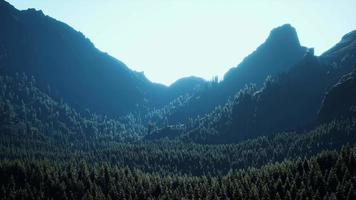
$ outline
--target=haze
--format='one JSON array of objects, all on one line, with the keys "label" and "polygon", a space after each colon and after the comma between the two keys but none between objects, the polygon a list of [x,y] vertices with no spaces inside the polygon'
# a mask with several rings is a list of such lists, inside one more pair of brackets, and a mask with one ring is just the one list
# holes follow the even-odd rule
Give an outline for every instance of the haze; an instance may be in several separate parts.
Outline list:
[{"label": "haze", "polygon": [[35,8],[40,9],[46,14],[70,25],[83,33],[101,50],[107,52],[125,63],[132,69],[139,71],[144,71],[146,76],[152,81],[168,85],[182,77],[193,75],[209,79],[217,74],[221,79],[224,73],[230,68],[235,66],[265,40],[271,29],[286,23],[292,24],[297,30],[302,45],[315,48],[316,54],[320,54],[339,41],[344,34],[356,28],[356,1],[352,0],[335,1],[331,0],[299,1],[223,1],[196,1],[184,0],[170,1],[160,0],[150,1],[146,0],[138,1],[108,0],[104,1],[94,0],[50,0],[8,0],[19,9]]}]

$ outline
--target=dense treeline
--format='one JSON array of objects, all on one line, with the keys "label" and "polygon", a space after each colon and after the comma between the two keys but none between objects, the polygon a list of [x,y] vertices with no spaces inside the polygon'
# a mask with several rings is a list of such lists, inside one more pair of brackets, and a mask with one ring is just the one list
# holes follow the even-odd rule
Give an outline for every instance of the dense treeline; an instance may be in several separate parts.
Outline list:
[{"label": "dense treeline", "polygon": [[[78,112],[63,102],[51,98],[51,90],[49,86],[45,92],[37,88],[35,78],[22,73],[15,76],[0,76],[1,87],[0,104],[0,120],[2,124],[0,128],[4,134],[14,135],[14,133],[26,135],[30,134],[35,137],[46,137],[55,138],[66,143],[76,141],[82,141],[104,140],[118,142],[129,142],[141,140],[159,140],[163,138],[176,139],[186,142],[192,142],[204,144],[219,143],[234,143],[247,139],[278,132],[277,130],[285,130],[289,127],[280,116],[288,116],[280,112],[289,112],[284,109],[278,109],[272,106],[271,101],[266,99],[275,99],[275,91],[285,91],[280,94],[285,94],[289,89],[282,84],[291,80],[284,78],[274,79],[268,77],[262,90],[258,90],[252,85],[245,88],[223,106],[218,106],[211,112],[203,116],[188,120],[183,124],[171,125],[169,118],[172,114],[180,112],[181,108],[191,101],[192,96],[187,94],[176,99],[160,109],[130,114],[119,118],[115,118],[94,114],[87,110]],[[297,97],[292,95],[287,99],[294,99],[293,102],[304,102],[299,107],[305,107],[306,99],[314,99],[303,95]],[[321,89],[313,107],[318,108],[321,103]],[[303,114],[291,117],[295,120],[286,120],[297,122]],[[281,106],[286,107],[290,102],[286,100]],[[305,109],[299,109],[298,113],[303,113]],[[301,84],[297,84],[292,87],[298,88]],[[296,126],[301,129],[306,126]],[[356,88],[351,88],[351,93]],[[311,113],[317,113],[317,109]],[[297,111],[296,107],[291,109]],[[350,113],[349,117],[354,115]],[[274,126],[272,129],[268,128]]]},{"label": "dense treeline", "polygon": [[110,140],[73,141],[69,142],[62,141],[45,135],[39,135],[36,137],[32,135],[20,135],[14,133],[3,138],[0,144],[0,158],[10,160],[18,159],[25,160],[47,160],[59,163],[64,163],[74,160],[79,160],[83,159],[90,163],[108,163],[135,168],[148,172],[156,172],[162,174],[217,175],[223,175],[227,173],[231,170],[262,166],[266,164],[288,159],[293,160],[299,157],[309,157],[325,150],[339,149],[343,144],[356,144],[356,119],[349,120],[335,121],[321,126],[311,131],[301,134],[297,134],[293,132],[260,137],[255,139],[236,144],[208,145],[172,141],[144,142],[123,143]]},{"label": "dense treeline", "polygon": [[[301,134],[293,132],[260,137],[237,144],[209,145],[191,143],[191,135],[184,134],[179,136],[180,140],[164,140],[153,142],[145,142],[139,139],[148,134],[145,139],[156,134],[154,125],[145,128],[142,121],[132,115],[118,119],[92,114],[88,111],[81,113],[74,110],[64,103],[58,103],[48,95],[37,88],[35,79],[19,73],[16,77],[1,76],[0,113],[1,128],[0,155],[1,159],[41,160],[45,159],[53,162],[64,163],[74,160],[84,159],[89,163],[111,163],[122,167],[127,166],[132,169],[139,169],[146,172],[154,172],[164,174],[213,175],[222,175],[231,170],[262,166],[269,163],[302,157],[309,157],[324,150],[338,149],[346,143],[352,144],[356,143],[356,120],[351,118],[335,121],[322,125],[315,129]],[[224,115],[232,110],[227,107],[235,105],[231,102],[224,107],[218,107],[206,119],[193,121],[182,127],[180,126],[174,127],[178,129],[187,130],[195,127],[201,131],[200,139],[216,132],[205,128],[216,122],[222,122],[229,123],[228,115]],[[254,91],[254,87],[249,87],[239,93],[241,97]],[[173,106],[184,105],[184,98],[171,104]],[[228,125],[220,123],[222,129]],[[167,125],[166,129],[169,130],[173,127]],[[47,93],[51,94],[49,87]]]},{"label": "dense treeline", "polygon": [[93,114],[88,110],[82,112],[78,112],[63,102],[59,102],[51,97],[51,89],[48,85],[47,91],[41,91],[37,86],[35,78],[22,73],[15,76],[0,76],[0,119],[1,125],[0,127],[2,134],[8,134],[10,138],[15,133],[26,137],[30,136],[37,137],[52,137],[64,142],[75,141],[80,140],[101,139],[105,138],[118,141],[129,140],[133,140],[141,134],[146,133],[146,128],[142,126],[138,118],[134,117],[132,114],[116,119],[100,115]]},{"label": "dense treeline", "polygon": [[259,169],[252,168],[229,173],[225,176],[203,176],[199,177],[191,176],[165,176],[147,173],[137,170],[133,170],[126,167],[121,168],[114,165],[103,165],[91,167],[85,162],[73,162],[63,165],[40,162],[4,161],[0,162],[0,196],[4,199],[276,199],[340,199],[351,200],[356,198],[356,149],[344,148],[340,153],[334,152],[325,152],[313,158],[294,161],[285,161],[279,164],[267,165]]},{"label": "dense treeline", "polygon": [[[224,175],[231,170],[244,169],[251,167],[258,167],[287,159],[293,160],[299,157],[309,157],[324,150],[338,149],[346,143],[353,145],[356,141],[356,120],[353,116],[321,125],[313,130],[298,134],[294,132],[277,134],[270,136],[266,136],[236,144],[210,145],[203,144],[212,142],[201,138],[208,138],[221,133],[215,130],[207,128],[212,124],[217,124],[220,130],[231,126],[231,118],[236,102],[256,92],[253,86],[243,89],[236,98],[222,107],[218,107],[204,118],[194,119],[182,126],[171,126],[166,123],[163,127],[169,131],[179,129],[177,136],[179,140],[163,140],[148,142],[140,140],[144,136],[145,140],[157,135],[157,128],[153,125],[145,126],[143,121],[149,119],[148,114],[141,119],[132,115],[116,119],[90,113],[89,111],[77,112],[64,103],[56,101],[47,94],[51,94],[50,87],[46,93],[37,88],[35,79],[24,74],[18,74],[14,77],[1,76],[0,112],[1,130],[2,138],[0,142],[0,158],[12,160],[47,160],[54,163],[65,163],[73,160],[77,162],[83,159],[89,164],[106,163],[141,170],[145,172],[175,175],[179,174],[196,175]],[[153,111],[151,117],[160,113],[166,114],[170,112],[171,108],[184,105],[189,96],[182,97],[168,106],[160,110]],[[191,130],[198,130],[197,138],[192,138]],[[191,143],[192,139],[196,142],[200,140],[202,144]]]}]

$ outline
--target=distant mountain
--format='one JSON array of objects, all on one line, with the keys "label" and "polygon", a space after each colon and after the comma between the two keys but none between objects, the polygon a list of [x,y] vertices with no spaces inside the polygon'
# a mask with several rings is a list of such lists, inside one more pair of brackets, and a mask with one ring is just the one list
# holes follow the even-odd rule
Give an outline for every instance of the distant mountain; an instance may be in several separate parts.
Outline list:
[{"label": "distant mountain", "polygon": [[91,110],[95,112],[117,116],[133,111],[140,107],[160,106],[174,98],[190,91],[192,87],[188,87],[187,84],[196,84],[191,82],[185,83],[185,86],[179,86],[178,82],[172,90],[162,85],[150,82],[143,74],[131,70],[122,62],[98,50],[84,35],[65,24],[45,15],[40,11],[32,9],[19,11],[5,1],[0,0],[0,25],[2,26],[0,34],[0,73],[11,74],[24,72],[30,76],[34,76],[42,90],[59,100],[63,100],[76,108]]},{"label": "distant mountain", "polygon": [[[356,62],[355,30],[343,37],[340,42],[324,54],[318,57],[313,55],[313,49],[309,50],[300,61],[287,72],[271,78],[267,79],[262,90],[250,89],[241,93],[231,102],[219,111],[211,115],[205,119],[207,126],[202,129],[211,132],[204,141],[209,141],[214,143],[218,142],[222,143],[236,141],[279,132],[297,130],[304,130],[317,122],[319,110],[326,92],[346,73],[351,71]],[[324,106],[321,111],[321,116],[326,116],[322,113],[327,113],[337,119],[337,114],[332,111],[342,112],[350,106],[350,102],[353,102],[353,96],[354,88],[351,86],[353,78],[349,75],[343,86],[350,89],[332,90],[328,97],[324,102]],[[200,128],[187,134],[194,134],[190,138],[200,138],[196,135],[202,135]],[[341,90],[345,91],[343,95],[335,95],[338,100],[331,104],[333,95]],[[329,52],[334,52],[331,57]],[[333,109],[327,111],[328,107]],[[341,105],[347,105],[345,108]]]},{"label": "distant mountain", "polygon": [[196,93],[197,90],[207,84],[207,81],[199,77],[191,76],[190,77],[186,77],[179,79],[173,83],[169,86],[169,94],[170,92],[171,96],[176,96],[174,95],[179,94],[192,93],[190,94]]},{"label": "distant mountain", "polygon": [[189,121],[183,126],[170,126],[159,129],[152,133],[156,135],[149,135],[146,139],[173,138],[178,138],[188,141],[192,141],[200,143],[232,143],[241,141],[250,138],[286,131],[294,131],[305,130],[316,125],[321,121],[330,121],[330,119],[337,119],[351,109],[354,101],[353,97],[356,92],[352,86],[354,78],[349,74],[341,80],[342,84],[330,91],[325,100],[319,115],[318,114],[325,95],[339,80],[345,73],[349,73],[356,62],[356,49],[354,43],[356,39],[351,39],[356,32],[352,32],[344,36],[341,42],[326,52],[334,52],[332,57],[326,53],[321,56],[314,56],[314,49],[308,49],[301,60],[287,71],[278,75],[268,77],[265,81],[261,90],[253,84],[242,90],[232,99],[223,106],[219,106],[210,112],[195,119],[193,122]]},{"label": "distant mountain", "polygon": [[175,122],[182,122],[186,121],[190,118],[194,118],[199,115],[203,115],[213,110],[216,106],[223,105],[240,90],[249,84],[255,84],[257,88],[262,87],[265,80],[269,75],[273,76],[287,71],[303,58],[307,50],[306,48],[301,46],[295,29],[291,25],[287,24],[272,30],[265,42],[261,45],[252,53],[243,60],[238,66],[231,69],[225,74],[224,78],[220,83],[215,80],[203,85],[190,99],[185,105],[168,116],[168,121]]},{"label": "distant mountain", "polygon": [[301,46],[295,28],[289,24],[285,24],[272,30],[265,42],[261,45],[252,53],[248,56],[236,67],[229,70],[225,75],[222,83],[222,87],[228,95],[233,95],[246,84],[253,83],[260,87],[261,87],[266,77],[270,75],[275,75],[286,72],[302,58],[306,52],[306,48]]},{"label": "distant mountain", "polygon": [[5,1],[0,0],[0,20],[1,26],[6,27],[0,33],[0,73],[11,74],[24,72],[28,75],[34,76],[40,88],[54,98],[66,102],[80,110],[88,109],[95,112],[115,116],[121,115],[141,109],[159,108],[178,97],[190,93],[193,97],[184,109],[189,110],[178,116],[171,115],[172,121],[181,121],[211,111],[215,106],[223,104],[246,84],[253,83],[260,85],[267,76],[277,74],[287,70],[300,59],[306,49],[300,46],[296,32],[290,25],[285,25],[273,30],[265,43],[249,56],[237,67],[230,70],[221,83],[209,83],[197,77],[188,77],[177,81],[169,87],[151,82],[141,73],[130,70],[124,63],[98,50],[84,35],[65,24],[45,15],[40,11],[32,9],[19,11]]}]

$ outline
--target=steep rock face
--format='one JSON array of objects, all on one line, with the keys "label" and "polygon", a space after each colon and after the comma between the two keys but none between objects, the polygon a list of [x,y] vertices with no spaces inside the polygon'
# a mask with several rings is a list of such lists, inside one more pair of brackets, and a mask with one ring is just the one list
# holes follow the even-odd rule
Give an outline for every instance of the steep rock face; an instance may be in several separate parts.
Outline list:
[{"label": "steep rock face", "polygon": [[320,57],[323,61],[331,64],[333,69],[337,69],[338,75],[341,76],[352,71],[352,67],[355,65],[356,61],[356,30],[350,32],[343,36],[341,40],[335,45],[327,51],[320,56]]},{"label": "steep rock face", "polygon": [[334,85],[325,97],[322,104],[319,114],[318,118],[319,122],[328,122],[334,119],[337,119],[345,117],[349,117],[356,114],[356,65],[354,71],[342,77],[338,83]]},{"label": "steep rock face", "polygon": [[355,56],[356,46],[356,30],[354,30],[343,36],[340,42],[339,42],[334,46],[320,56],[326,59],[333,59],[336,61],[342,61],[342,59],[345,59],[350,56]]},{"label": "steep rock face", "polygon": [[5,73],[9,73],[24,72],[35,77],[41,88],[52,96],[65,101],[78,108],[92,110],[96,112],[114,115],[119,115],[132,111],[140,104],[153,104],[157,103],[159,94],[167,88],[152,83],[141,74],[131,70],[124,64],[118,60],[100,51],[81,33],[76,31],[67,25],[45,15],[41,11],[37,11],[33,9],[23,11],[19,11],[4,1],[0,1],[0,23],[2,27],[0,33],[0,72]]}]

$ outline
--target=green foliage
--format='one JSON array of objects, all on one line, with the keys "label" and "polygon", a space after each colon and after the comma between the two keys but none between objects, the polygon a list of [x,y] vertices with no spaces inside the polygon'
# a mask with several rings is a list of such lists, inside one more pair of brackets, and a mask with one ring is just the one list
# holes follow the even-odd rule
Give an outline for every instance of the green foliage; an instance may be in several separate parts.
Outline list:
[{"label": "green foliage", "polygon": [[33,77],[29,77],[24,74],[18,74],[14,77],[8,76],[0,76],[0,86],[1,90],[0,97],[0,120],[1,124],[0,128],[1,132],[9,137],[30,137],[44,137],[61,141],[65,143],[79,141],[84,142],[93,139],[99,140],[103,139],[107,140],[126,141],[136,140],[140,135],[146,132],[146,128],[142,126],[138,119],[132,115],[128,115],[118,119],[110,118],[106,116],[93,114],[88,110],[82,112],[78,112],[61,101],[57,101],[36,87],[36,82]]},{"label": "green foliage", "polygon": [[[355,119],[347,119],[334,121],[302,134],[297,134],[293,132],[261,137],[236,144],[212,145],[204,145],[212,141],[205,140],[200,144],[189,143],[190,139],[178,134],[180,140],[149,142],[144,141],[150,136],[142,121],[132,115],[117,119],[93,114],[88,111],[81,113],[76,111],[63,103],[59,103],[38,89],[34,79],[22,74],[12,78],[8,76],[1,76],[0,116],[1,124],[0,158],[12,160],[16,159],[25,160],[46,160],[56,163],[64,164],[73,160],[78,162],[83,159],[90,164],[103,163],[113,164],[123,167],[127,166],[132,169],[139,169],[146,172],[165,174],[210,175],[223,175],[232,170],[245,169],[249,167],[258,167],[287,159],[293,160],[299,157],[309,157],[324,150],[338,149],[346,143],[352,144],[356,142],[355,128],[356,124]],[[214,133],[213,129],[206,129],[208,120],[196,120],[186,126],[167,126],[162,130],[171,131],[170,135],[176,134],[175,130],[187,130],[197,127],[200,132],[199,138],[208,138],[210,134]],[[229,123],[230,111],[227,107],[217,107],[211,115],[218,121]],[[252,87],[246,87],[237,98],[240,103],[249,98],[256,90]],[[150,132],[154,132],[158,129],[152,125]],[[220,124],[221,129],[229,124]],[[145,140],[140,140],[145,135]]]},{"label": "green foliage", "polygon": [[177,175],[163,176],[159,174],[145,173],[139,170],[113,165],[104,165],[89,167],[86,162],[70,162],[64,165],[45,162],[0,161],[0,183],[2,199],[133,199],[344,199],[350,200],[356,198],[355,182],[356,174],[356,149],[343,148],[339,153],[335,151],[325,152],[310,159],[301,159],[294,161],[287,161],[277,164],[267,165],[259,169],[253,168],[230,173],[225,176],[181,176]]}]

